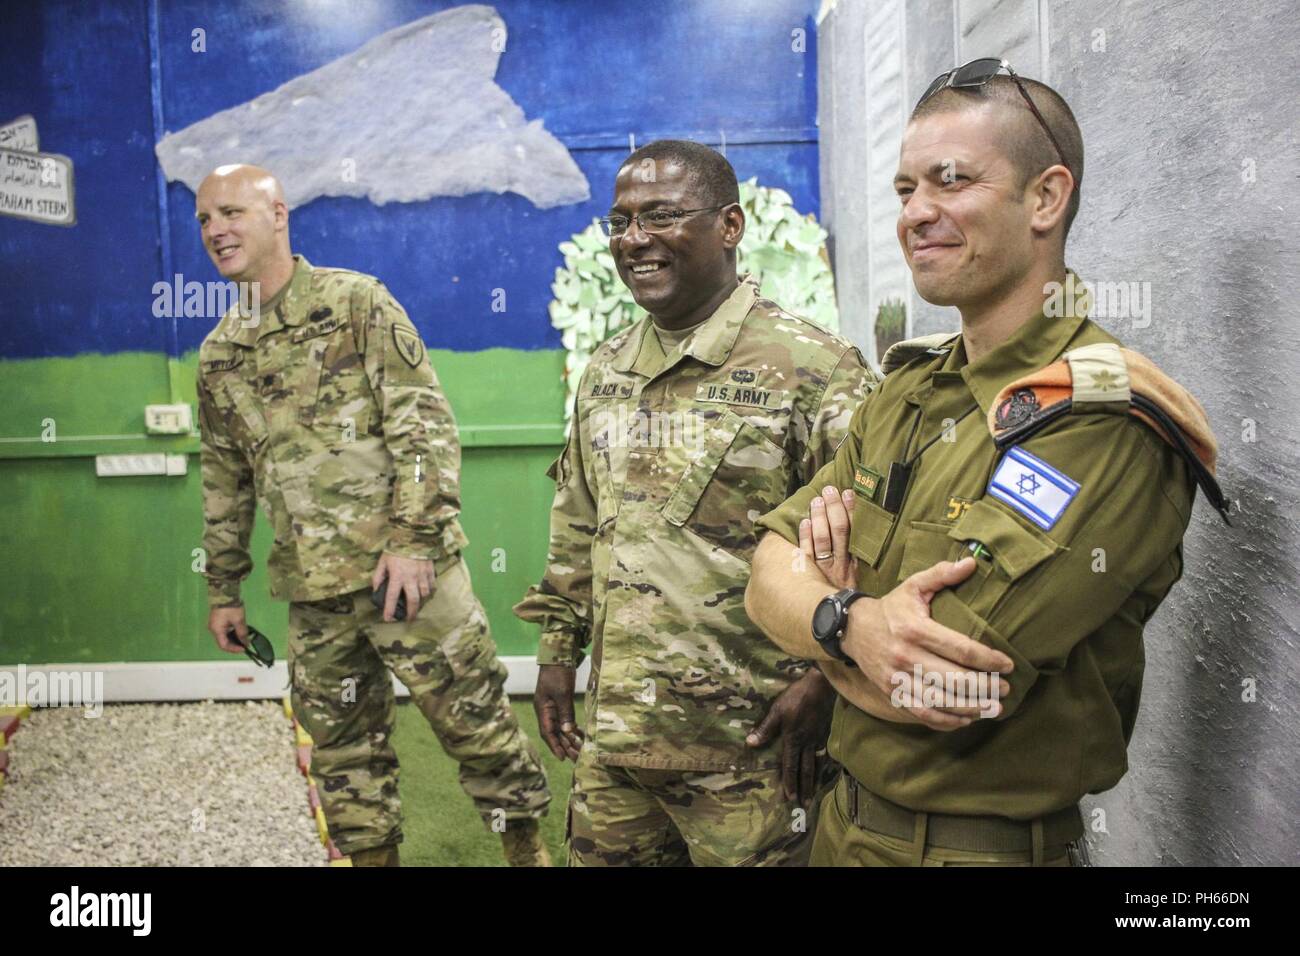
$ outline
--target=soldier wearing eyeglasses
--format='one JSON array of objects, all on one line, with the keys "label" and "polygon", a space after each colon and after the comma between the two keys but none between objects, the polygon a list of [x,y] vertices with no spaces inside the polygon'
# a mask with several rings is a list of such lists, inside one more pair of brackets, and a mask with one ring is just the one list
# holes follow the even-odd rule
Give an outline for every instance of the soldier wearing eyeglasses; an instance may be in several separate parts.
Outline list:
[{"label": "soldier wearing eyeglasses", "polygon": [[[746,228],[734,170],[723,156],[700,144],[660,140],[630,154],[616,176],[613,206],[604,222],[619,275],[649,316],[601,345],[580,377],[570,437],[550,473],[556,482],[548,561],[543,579],[515,609],[519,617],[542,626],[535,705],[544,739],[558,758],[576,760],[569,812],[571,865],[799,865],[807,860],[813,796],[829,764],[821,757],[833,693],[815,667],[770,645],[744,614],[743,595],[755,543],[753,523],[831,459],[854,410],[875,380],[852,345],[762,296],[754,279],[737,276],[735,253]],[[574,716],[575,672],[589,645],[592,663],[583,730]]]},{"label": "soldier wearing eyeglasses", "polygon": [[[829,746],[844,774],[822,805],[811,861],[819,865],[1069,865],[1083,833],[1079,799],[1114,786],[1127,770],[1126,748],[1135,724],[1143,674],[1142,629],[1183,572],[1182,540],[1198,482],[1221,512],[1225,501],[1213,478],[1216,444],[1199,404],[1144,357],[1127,351],[1090,318],[1087,290],[1065,264],[1065,240],[1079,205],[1083,142],[1070,108],[1050,87],[1014,76],[1004,61],[980,59],[935,79],[905,129],[895,186],[900,201],[897,235],[921,297],[960,310],[962,332],[899,345],[884,357],[885,380],[859,409],[837,454],[807,485],[763,519],[746,608],[775,644],[792,655],[817,659],[840,693]],[[791,552],[811,559],[793,566]]]}]

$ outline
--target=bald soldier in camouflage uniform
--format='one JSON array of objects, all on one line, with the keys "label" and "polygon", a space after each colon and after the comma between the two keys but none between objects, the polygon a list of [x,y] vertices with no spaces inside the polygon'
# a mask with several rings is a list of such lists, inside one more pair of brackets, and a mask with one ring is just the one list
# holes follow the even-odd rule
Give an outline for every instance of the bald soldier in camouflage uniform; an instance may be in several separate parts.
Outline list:
[{"label": "bald soldier in camouflage uniform", "polygon": [[[380,281],[353,271],[317,268],[289,251],[286,209],[276,180],[254,167],[222,167],[201,185],[196,204],[206,246],[224,276],[276,290],[252,318],[230,310],[200,347],[198,385],[210,627],[223,650],[243,651],[228,635],[247,637],[239,585],[252,566],[248,551],[256,498],[275,531],[268,567],[273,597],[290,601],[289,652],[295,713],[313,738],[312,764],[332,840],[356,865],[396,865],[402,838],[397,759],[390,742],[396,715],[389,669],[406,685],[447,753],[460,762],[460,781],[486,823],[501,832],[508,860],[514,864],[548,865],[535,821],[548,807],[549,793],[536,752],[524,735],[504,693],[504,673],[460,553],[468,542],[459,524],[459,447],[455,422],[415,327]],[[383,611],[371,602],[371,589],[387,577],[390,593]],[[408,600],[407,618],[393,620],[399,589]]]},{"label": "bald soldier in camouflage uniform", "polygon": [[[814,751],[825,743],[826,724],[816,727],[819,672],[770,645],[747,618],[742,602],[755,540],[752,522],[832,459],[853,412],[875,379],[851,344],[762,297],[753,279],[736,280],[734,250],[745,230],[733,169],[720,154],[697,144],[665,140],[631,154],[619,174],[607,229],[619,273],[650,316],[599,346],[581,378],[569,441],[550,473],[557,483],[545,577],[515,609],[520,618],[541,624],[537,704],[544,737],[558,756],[576,758],[570,813],[570,865],[798,865],[806,861],[811,823],[783,779],[783,762],[796,735],[794,776],[812,777]],[[593,645],[584,734],[572,727],[573,674],[589,641]],[[779,722],[783,746],[760,746]],[[825,685],[826,719],[834,693]]]}]

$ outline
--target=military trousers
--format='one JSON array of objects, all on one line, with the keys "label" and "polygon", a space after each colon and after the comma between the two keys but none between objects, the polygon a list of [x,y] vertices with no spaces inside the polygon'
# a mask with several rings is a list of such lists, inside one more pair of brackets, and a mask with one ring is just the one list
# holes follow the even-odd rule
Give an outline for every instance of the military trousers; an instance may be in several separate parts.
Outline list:
[{"label": "military trousers", "polygon": [[818,801],[805,808],[783,796],[779,770],[731,772],[662,770],[599,765],[589,749],[583,748],[575,768],[568,812],[569,866],[803,866],[807,864]]},{"label": "military trousers", "polygon": [[343,854],[402,842],[397,758],[390,741],[395,725],[396,704],[389,670],[404,683],[447,754],[460,763],[459,781],[485,823],[499,831],[509,820],[540,817],[548,807],[550,795],[538,754],[520,726],[504,691],[506,670],[497,657],[483,608],[475,597],[464,561],[456,561],[438,576],[435,589],[412,621],[385,623],[366,589],[326,600],[291,603],[289,615],[289,662],[294,712],[313,739],[311,766],[332,840]]},{"label": "military trousers", "polygon": [[[910,840],[874,831],[855,823],[850,812],[850,789],[844,776],[823,798],[811,850],[810,866],[1029,866],[1034,864],[1034,851],[1026,850],[989,852],[947,848],[933,844],[922,825]],[[1069,845],[1063,844],[1042,846],[1039,866],[1070,866]]]}]

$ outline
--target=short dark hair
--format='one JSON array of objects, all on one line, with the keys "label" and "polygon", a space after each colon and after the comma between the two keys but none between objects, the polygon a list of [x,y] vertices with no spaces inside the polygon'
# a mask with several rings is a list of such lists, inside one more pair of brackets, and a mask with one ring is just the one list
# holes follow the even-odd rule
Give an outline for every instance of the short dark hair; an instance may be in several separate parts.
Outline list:
[{"label": "short dark hair", "polygon": [[722,205],[739,202],[738,183],[735,170],[725,156],[707,145],[685,140],[662,139],[650,142],[631,153],[620,167],[636,166],[648,159],[659,165],[677,164],[687,170],[689,182],[703,204],[707,206]]},{"label": "short dark hair", "polygon": [[[1060,163],[1060,159],[1050,139],[1030,110],[1010,76],[997,75],[984,85],[972,88],[946,88],[918,105],[910,116],[912,120],[941,112],[962,109],[974,104],[996,103],[1004,109],[1016,111],[1006,142],[1008,155],[1021,175],[1021,186],[1049,167]],[[1067,236],[1079,208],[1084,166],[1084,149],[1080,128],[1068,104],[1054,89],[1038,81],[1019,77],[1059,144],[1067,166],[1074,177],[1074,185],[1065,216],[1063,238]]]}]

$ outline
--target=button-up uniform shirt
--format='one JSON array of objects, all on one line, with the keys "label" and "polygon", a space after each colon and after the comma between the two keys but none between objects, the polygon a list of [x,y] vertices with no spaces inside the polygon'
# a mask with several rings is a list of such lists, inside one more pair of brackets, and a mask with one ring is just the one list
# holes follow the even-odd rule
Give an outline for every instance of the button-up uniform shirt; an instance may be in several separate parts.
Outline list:
[{"label": "button-up uniform shirt", "polygon": [[808,665],[773,648],[747,616],[743,605],[758,516],[776,506],[831,459],[853,412],[876,378],[850,343],[760,297],[755,282],[745,280],[715,313],[666,353],[648,318],[599,347],[581,378],[568,445],[551,470],[556,484],[546,576],[516,608],[516,614],[543,627],[538,662],[576,665],[587,642],[592,642],[593,671],[587,704],[587,744],[603,764],[673,769],[742,770],[777,766],[777,745],[753,752],[743,742],[774,700]]},{"label": "button-up uniform shirt", "polygon": [[228,312],[200,346],[198,379],[206,568],[210,604],[231,604],[240,600],[240,583],[253,565],[248,551],[256,500],[275,531],[268,565],[272,597],[295,601],[317,600],[367,587],[382,552],[434,560],[438,570],[448,566],[467,542],[459,523],[459,446],[455,423],[418,333],[402,308],[377,279],[347,270],[315,268],[295,255],[295,270],[286,288],[255,317],[241,317],[237,307]]},{"label": "button-up uniform shirt", "polygon": [[[949,733],[873,717],[841,699],[836,705],[830,754],[871,791],[915,811],[1031,819],[1073,805],[1085,794],[1110,789],[1127,770],[1126,749],[1137,716],[1144,666],[1142,630],[1183,570],[1182,542],[1196,488],[1187,467],[1170,446],[1123,408],[1099,412],[1097,405],[1082,405],[1003,454],[996,448],[985,420],[1002,387],[1057,360],[1066,349],[1116,340],[1081,314],[1050,318],[1039,312],[1000,346],[971,364],[959,336],[890,373],[858,410],[837,456],[792,498],[758,523],[793,542],[813,495],[827,484],[856,490],[849,545],[858,563],[858,589],[881,598],[906,578],[939,562],[977,554],[977,570],[967,581],[936,594],[929,609],[934,620],[1008,655],[1015,663],[1001,715]],[[904,462],[937,437],[915,463],[897,514],[883,508],[891,463]],[[978,688],[963,687],[974,705],[986,703]],[[922,674],[922,685],[939,686],[946,677]],[[897,686],[912,689],[910,673]]]}]

